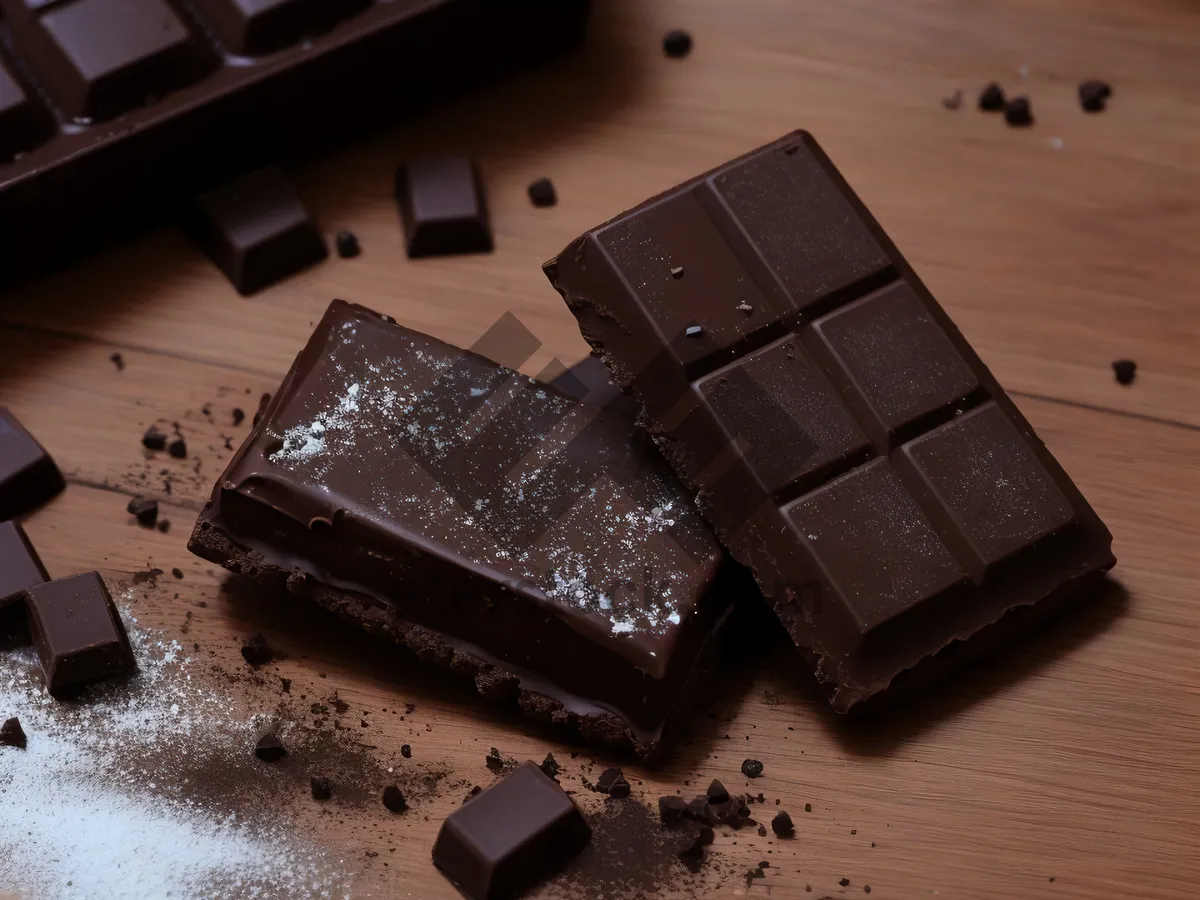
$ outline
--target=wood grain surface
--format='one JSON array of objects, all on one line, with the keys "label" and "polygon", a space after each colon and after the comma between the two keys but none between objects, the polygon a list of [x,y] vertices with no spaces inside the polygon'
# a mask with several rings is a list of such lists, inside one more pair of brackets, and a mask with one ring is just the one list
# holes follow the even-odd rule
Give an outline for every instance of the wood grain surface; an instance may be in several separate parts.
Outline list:
[{"label": "wood grain surface", "polygon": [[[145,590],[138,621],[176,636],[182,626],[215,664],[237,670],[239,638],[260,627],[288,653],[272,672],[339,696],[378,719],[371,742],[392,751],[402,742],[471,782],[491,783],[482,758],[492,745],[517,758],[565,758],[569,782],[615,761],[536,730],[301,610],[223,589],[224,574],[185,551],[194,515],[250,422],[234,428],[230,411],[275,388],[331,297],[354,300],[464,347],[510,310],[543,342],[525,372],[585,355],[575,324],[539,268],[577,233],[662,189],[799,126],[815,134],[1113,530],[1118,563],[1112,584],[1079,610],[884,720],[851,729],[829,712],[777,635],[730,671],[663,770],[652,772],[624,762],[638,798],[698,789],[715,776],[743,791],[742,759],[762,759],[766,773],[752,784],[797,820],[795,841],[722,835],[713,849],[734,873],[773,859],[764,879],[719,879],[704,896],[840,897],[903,898],[1191,898],[1200,894],[1200,246],[1200,5],[1182,0],[599,0],[588,49],[579,56],[486,91],[291,174],[325,229],[352,228],[365,249],[360,259],[330,261],[246,300],[175,230],[157,232],[25,288],[0,304],[0,397],[54,454],[70,487],[26,525],[54,576],[98,567],[115,582],[149,566],[182,568],[185,579]],[[440,152],[476,156],[487,181],[497,246],[492,255],[413,261],[405,259],[390,181],[404,157]],[[462,797],[446,791],[385,833],[374,808],[315,822],[318,839],[344,852],[359,897],[456,897],[428,860],[437,825]],[[1031,98],[1036,126],[1017,130],[974,108],[974,96],[991,79]],[[193,453],[188,460],[147,459],[138,439],[152,422],[178,422]],[[157,496],[175,527],[166,535],[136,527],[123,510],[132,494]],[[1104,114],[1081,112],[1075,85],[1092,76],[1111,81],[1115,94]],[[696,48],[684,61],[664,58],[659,38],[671,26],[691,30]],[[533,209],[524,188],[543,174],[556,182],[559,206]],[[1136,384],[1117,386],[1109,364],[1121,356],[1139,361]],[[407,701],[417,709],[402,721],[379,714]],[[956,112],[939,102],[959,88],[966,100]]]}]

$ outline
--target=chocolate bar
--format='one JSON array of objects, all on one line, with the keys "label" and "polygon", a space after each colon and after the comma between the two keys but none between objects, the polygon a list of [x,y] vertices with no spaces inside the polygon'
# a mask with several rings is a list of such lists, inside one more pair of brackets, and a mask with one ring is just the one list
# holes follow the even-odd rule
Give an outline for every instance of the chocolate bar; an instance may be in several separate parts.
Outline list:
[{"label": "chocolate bar", "polygon": [[433,849],[433,861],[469,900],[499,900],[516,897],[573,859],[590,842],[591,830],[571,798],[533,762],[525,762],[511,774],[452,813],[442,825]]},{"label": "chocolate bar", "polygon": [[62,491],[64,482],[58,467],[45,450],[8,409],[0,407],[0,520],[6,520],[27,514],[48,501]]},{"label": "chocolate bar", "polygon": [[911,682],[922,662],[959,658],[957,642],[1013,628],[1059,605],[1114,565],[1110,533],[812,137],[799,131],[666,192],[583,235],[544,268],[619,383],[641,399],[647,425],[734,557],[748,566],[797,644],[811,655],[834,708],[843,712],[883,692],[902,674]]},{"label": "chocolate bar", "polygon": [[367,630],[411,649],[422,658],[471,677],[484,696],[517,702],[526,714],[575,727],[584,739],[633,749],[651,759],[703,679],[734,594],[753,584],[725,555],[646,436],[630,422],[576,402],[544,384],[397,324],[362,307],[334,301],[259,422],[224,472],[191,537],[191,550],[236,572],[316,601]]},{"label": "chocolate bar", "polygon": [[259,166],[312,154],[442,99],[573,48],[583,39],[589,0],[517,0],[500,4],[478,0],[161,0],[0,0],[0,282],[7,284],[173,214],[194,195]]}]

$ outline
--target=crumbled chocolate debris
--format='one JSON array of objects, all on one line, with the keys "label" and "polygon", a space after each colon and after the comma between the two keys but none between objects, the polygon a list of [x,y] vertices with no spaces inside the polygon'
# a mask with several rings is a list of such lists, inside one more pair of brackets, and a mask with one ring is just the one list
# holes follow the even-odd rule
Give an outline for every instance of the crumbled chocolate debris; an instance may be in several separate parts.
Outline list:
[{"label": "crumbled chocolate debris", "polygon": [[26,749],[27,743],[27,737],[17,717],[10,717],[0,727],[0,746],[6,746],[21,749]]},{"label": "crumbled chocolate debris", "polygon": [[335,237],[335,246],[339,257],[344,258],[355,258],[361,254],[361,247],[356,235],[348,230],[340,230]]},{"label": "crumbled chocolate debris", "polygon": [[348,711],[350,707],[348,703],[339,697],[335,694],[331,702],[335,712],[339,715],[343,715]]},{"label": "crumbled chocolate debris", "polygon": [[284,757],[287,752],[277,735],[273,732],[267,732],[258,739],[254,753],[259,760],[266,762],[274,762]]},{"label": "crumbled chocolate debris", "polygon": [[763,825],[760,824],[758,828],[758,833],[760,837],[766,837],[768,833],[767,828]]},{"label": "crumbled chocolate debris", "polygon": [[624,781],[623,773],[620,768],[613,767],[605,770],[598,779],[595,785],[595,790],[600,793],[609,794],[614,786],[620,781]]},{"label": "crumbled chocolate debris", "polygon": [[121,353],[115,351],[110,357],[110,361],[115,365],[116,369],[120,372],[124,371],[125,367],[125,362]]},{"label": "crumbled chocolate debris", "polygon": [[178,568],[174,568],[171,570],[174,578],[179,579],[184,579],[184,574],[182,570]]},{"label": "crumbled chocolate debris", "polygon": [[956,110],[961,107],[963,99],[963,91],[960,89],[956,89],[953,94],[942,98],[941,102],[943,107],[949,110]]},{"label": "crumbled chocolate debris", "polygon": [[1030,127],[1034,122],[1029,97],[1020,96],[1013,99],[1006,104],[1004,111],[1005,120],[1008,125],[1014,127]]},{"label": "crumbled chocolate debris", "polygon": [[869,885],[864,885],[863,889],[864,893],[869,894],[871,893],[871,886]]},{"label": "crumbled chocolate debris", "polygon": [[248,664],[256,668],[270,661],[273,657],[272,651],[261,632],[256,632],[247,638],[241,649],[241,654]]},{"label": "crumbled chocolate debris", "polygon": [[663,39],[663,51],[669,58],[684,58],[691,52],[693,42],[689,33],[683,30],[677,29],[667,32]]},{"label": "crumbled chocolate debris", "polygon": [[283,693],[289,693],[290,695],[292,684],[292,680],[288,678],[281,678],[281,689]]},{"label": "crumbled chocolate debris", "polygon": [[412,753],[411,746],[407,744],[403,744],[401,748],[401,753],[402,757],[407,759],[412,757]]},{"label": "crumbled chocolate debris", "polygon": [[232,411],[232,423],[235,427],[241,425],[245,418],[245,412],[240,408],[235,407]]},{"label": "crumbled chocolate debris", "polygon": [[794,834],[794,824],[789,814],[785,811],[780,811],[774,817],[771,822],[771,828],[775,835],[782,838],[791,838]]},{"label": "crumbled chocolate debris", "polygon": [[852,835],[852,836],[857,834],[857,830],[855,829],[851,829],[850,831],[850,835]]},{"label": "crumbled chocolate debris", "polygon": [[257,426],[265,413],[267,408],[271,401],[272,397],[271,393],[264,393],[260,398],[258,407],[253,417],[252,424]]},{"label": "crumbled chocolate debris", "polygon": [[142,527],[153,528],[157,520],[159,509],[158,501],[150,498],[134,497],[127,505],[127,512],[133,516]]},{"label": "crumbled chocolate debris", "polygon": [[663,824],[668,827],[672,827],[681,823],[689,805],[681,797],[674,795],[667,795],[659,798],[658,803],[660,818]]},{"label": "crumbled chocolate debris", "polygon": [[806,813],[811,813],[812,811],[812,807],[811,803],[806,803],[804,808]]},{"label": "crumbled chocolate debris", "polygon": [[843,877],[838,883],[843,887],[849,886],[850,882],[848,878]]},{"label": "crumbled chocolate debris", "polygon": [[492,747],[485,759],[485,764],[490,771],[497,773],[501,772],[504,768],[504,760],[497,748]]},{"label": "crumbled chocolate debris", "polygon": [[540,766],[541,770],[549,777],[556,780],[559,772],[560,768],[552,754],[548,753]]},{"label": "crumbled chocolate debris", "polygon": [[170,519],[160,519],[156,525],[157,530],[161,533],[165,534],[169,532],[171,525]]},{"label": "crumbled chocolate debris", "polygon": [[1121,359],[1113,362],[1112,367],[1116,381],[1122,385],[1129,385],[1133,383],[1136,376],[1137,364],[1135,361],[1127,359]]},{"label": "crumbled chocolate debris", "polygon": [[171,441],[167,448],[170,456],[177,459],[185,459],[188,455],[186,443],[182,437],[177,437],[175,440]]},{"label": "crumbled chocolate debris", "polygon": [[408,806],[405,796],[397,785],[392,784],[385,787],[382,796],[382,803],[392,813],[401,813],[407,810]]},{"label": "crumbled chocolate debris", "polygon": [[202,405],[201,410],[202,414],[207,418],[212,419],[212,403],[206,403]]},{"label": "crumbled chocolate debris", "polygon": [[555,206],[557,201],[556,189],[550,179],[544,177],[536,180],[528,186],[528,196],[535,207],[543,208]]},{"label": "crumbled chocolate debris", "polygon": [[1093,80],[1087,80],[1079,85],[1078,92],[1080,103],[1084,111],[1091,113],[1102,111],[1106,108],[1107,101],[1112,95],[1112,87],[1103,81]]},{"label": "crumbled chocolate debris", "polygon": [[757,778],[761,776],[764,768],[763,763],[757,760],[749,759],[745,759],[741,766],[741,770],[744,775],[749,778]]},{"label": "crumbled chocolate debris", "polygon": [[142,443],[145,448],[154,451],[160,451],[166,448],[167,440],[167,435],[160,430],[156,426],[151,425],[144,434],[142,438]]},{"label": "crumbled chocolate debris", "polygon": [[332,792],[331,784],[328,778],[320,776],[312,776],[311,781],[311,793],[314,800],[322,801],[330,799]]},{"label": "crumbled chocolate debris", "polygon": [[997,83],[994,82],[987,85],[980,94],[978,101],[978,106],[980,110],[992,112],[996,112],[1005,109],[1006,104],[1006,100],[1002,87]]},{"label": "crumbled chocolate debris", "polygon": [[719,780],[714,779],[711,783],[706,793],[706,799],[709,804],[722,804],[728,802],[730,798],[728,791]]}]

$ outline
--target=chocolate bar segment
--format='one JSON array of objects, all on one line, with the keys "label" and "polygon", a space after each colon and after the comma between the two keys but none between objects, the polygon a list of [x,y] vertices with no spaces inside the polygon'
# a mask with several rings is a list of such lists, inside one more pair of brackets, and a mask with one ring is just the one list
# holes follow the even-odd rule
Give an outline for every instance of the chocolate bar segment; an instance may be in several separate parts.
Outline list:
[{"label": "chocolate bar segment", "polygon": [[0,407],[0,521],[15,518],[30,512],[56,496],[65,487],[62,475],[53,460],[36,440],[6,408]]},{"label": "chocolate bar segment", "polygon": [[296,42],[307,35],[315,35],[332,27],[337,21],[353,14],[369,4],[371,0],[191,0],[210,25],[226,48],[239,55],[260,55]]},{"label": "chocolate bar segment", "polygon": [[634,749],[652,758],[704,675],[734,594],[753,587],[726,557],[646,435],[626,419],[585,406],[532,379],[408,329],[363,308],[334,301],[259,424],[222,475],[189,543],[194,553],[267,583],[313,599],[357,624],[452,670],[471,675],[486,696],[516,701],[529,715],[575,726],[585,739]]},{"label": "chocolate bar segment", "polygon": [[525,762],[510,775],[451,814],[442,825],[433,849],[433,861],[469,900],[499,900],[518,896],[575,857],[590,842],[591,830],[570,797],[533,762]]},{"label": "chocolate bar segment", "polygon": [[940,651],[1003,622],[1012,625],[1060,605],[1114,564],[1110,534],[977,356],[809,134],[798,132],[677,187],[589,232],[544,267],[620,385],[642,401],[648,426],[735,558],[749,566],[798,645],[812,655],[835,708],[845,711],[922,671],[936,671]]},{"label": "chocolate bar segment", "polygon": [[407,254],[411,258],[462,253],[489,252],[494,248],[483,185],[474,164],[466,158],[452,157],[414,160],[399,167],[396,177],[396,195],[406,239]]}]

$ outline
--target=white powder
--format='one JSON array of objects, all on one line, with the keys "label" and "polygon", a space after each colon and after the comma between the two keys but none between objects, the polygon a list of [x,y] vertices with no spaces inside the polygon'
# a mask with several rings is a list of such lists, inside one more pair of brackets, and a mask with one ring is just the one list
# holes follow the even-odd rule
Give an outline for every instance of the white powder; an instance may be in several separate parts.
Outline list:
[{"label": "white powder", "polygon": [[60,703],[47,695],[34,653],[28,649],[0,653],[0,719],[17,715],[28,737],[27,750],[0,747],[0,890],[40,900],[183,900],[190,898],[306,900],[349,897],[349,878],[340,862],[327,851],[299,839],[286,824],[247,822],[189,797],[187,780],[165,763],[145,763],[160,756],[195,760],[228,750],[232,741],[249,748],[264,718],[236,719],[228,712],[229,696],[202,686],[177,643],[160,641],[126,614],[125,619],[140,671],[136,678],[101,685],[78,703]]}]

